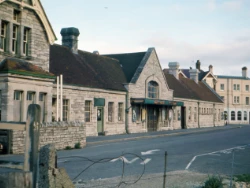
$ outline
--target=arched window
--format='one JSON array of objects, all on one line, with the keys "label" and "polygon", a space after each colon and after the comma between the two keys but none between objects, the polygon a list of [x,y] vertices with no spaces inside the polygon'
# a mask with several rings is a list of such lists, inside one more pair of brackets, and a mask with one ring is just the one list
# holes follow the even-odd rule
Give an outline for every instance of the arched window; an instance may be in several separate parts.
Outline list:
[{"label": "arched window", "polygon": [[247,118],[247,113],[248,112],[244,111],[244,119],[246,122]]},{"label": "arched window", "polygon": [[233,111],[231,111],[231,120],[235,120],[235,112]]},{"label": "arched window", "polygon": [[238,111],[237,116],[237,120],[241,120],[242,119],[242,115],[241,111]]},{"label": "arched window", "polygon": [[148,97],[151,98],[159,98],[159,87],[158,83],[154,81],[150,81],[148,84]]}]

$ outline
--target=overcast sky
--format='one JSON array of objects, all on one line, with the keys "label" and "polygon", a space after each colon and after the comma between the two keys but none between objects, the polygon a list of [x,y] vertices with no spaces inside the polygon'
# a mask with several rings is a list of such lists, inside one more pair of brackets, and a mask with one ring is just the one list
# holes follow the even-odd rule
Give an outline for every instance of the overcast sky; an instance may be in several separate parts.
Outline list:
[{"label": "overcast sky", "polygon": [[214,66],[214,73],[222,75],[241,75],[241,68],[246,65],[250,71],[250,0],[70,0],[41,0],[45,10],[58,39],[56,43],[61,44],[61,39],[60,30],[64,27],[74,27],[78,28],[80,32],[79,41],[79,49],[92,52],[98,50],[100,54],[115,53],[123,53],[145,51],[150,47],[155,47],[163,69],[167,68],[169,62],[176,61],[180,63],[181,68],[195,67],[195,63],[199,58],[202,70],[207,71],[210,64]]}]

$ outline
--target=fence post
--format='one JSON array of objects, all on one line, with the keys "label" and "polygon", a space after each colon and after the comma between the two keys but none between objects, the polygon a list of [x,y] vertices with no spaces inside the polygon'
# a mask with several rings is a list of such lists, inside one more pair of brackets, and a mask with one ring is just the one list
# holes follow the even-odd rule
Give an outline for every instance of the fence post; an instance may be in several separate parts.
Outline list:
[{"label": "fence post", "polygon": [[36,104],[30,104],[28,108],[27,119],[25,128],[26,132],[25,147],[24,171],[31,171],[33,175],[33,188],[37,187],[36,186],[38,169],[38,161],[39,143],[40,119],[40,115],[41,109],[40,111],[40,106]]},{"label": "fence post", "polygon": [[230,188],[232,188],[232,184],[234,172],[234,160],[235,156],[234,149],[232,151],[232,164],[231,168],[232,166],[231,173],[230,184]]},{"label": "fence post", "polygon": [[163,178],[164,176],[163,184],[163,188],[166,188],[166,176],[167,162],[167,151],[165,151],[165,161],[164,170],[164,174]]}]

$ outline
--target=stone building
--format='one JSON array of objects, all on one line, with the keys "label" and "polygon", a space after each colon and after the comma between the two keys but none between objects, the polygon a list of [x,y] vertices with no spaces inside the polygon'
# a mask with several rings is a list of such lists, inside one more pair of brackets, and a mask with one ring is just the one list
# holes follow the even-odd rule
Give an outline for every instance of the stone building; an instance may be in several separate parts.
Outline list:
[{"label": "stone building", "polygon": [[[164,130],[197,127],[223,125],[220,117],[222,103],[209,87],[203,83],[186,79],[185,71],[180,71],[176,64],[170,64],[170,73],[184,77],[179,79],[175,76],[176,85],[172,85],[173,77],[163,72],[155,49],[151,48],[144,52],[100,55],[97,51],[91,53],[78,49],[78,42],[79,30],[75,28],[65,28],[61,30],[62,40],[62,45],[54,44],[56,37],[39,0],[1,0],[0,5],[0,24],[1,29],[0,52],[0,77],[1,121],[25,121],[27,108],[30,103],[40,104],[42,108],[42,121],[46,122],[57,121],[85,121],[87,136],[106,135]],[[197,80],[199,76],[199,72],[195,69],[188,71],[191,77]],[[212,85],[214,78],[212,72],[203,75],[202,79],[210,80]],[[204,89],[204,96],[199,95],[198,86]],[[193,91],[183,89],[189,84]],[[175,94],[181,88],[179,96]],[[60,85],[59,80],[63,81]]]},{"label": "stone building", "polygon": [[225,118],[228,124],[249,124],[250,122],[250,108],[249,110],[250,104],[249,100],[250,96],[250,91],[249,87],[250,83],[250,80],[248,76],[247,67],[243,67],[242,70],[242,75],[240,76],[235,76],[217,75],[216,91],[221,97],[224,101],[224,110]]},{"label": "stone building", "polygon": [[204,81],[199,80],[199,69],[190,69],[188,74],[190,78],[186,77],[187,72],[181,74],[179,67],[179,63],[173,62],[169,64],[169,69],[163,69],[168,84],[171,89],[174,90],[174,100],[177,100],[183,102],[183,106],[174,108],[174,112],[173,125],[174,128],[195,128],[216,126],[220,126],[224,125],[223,110],[223,102],[217,93]]}]

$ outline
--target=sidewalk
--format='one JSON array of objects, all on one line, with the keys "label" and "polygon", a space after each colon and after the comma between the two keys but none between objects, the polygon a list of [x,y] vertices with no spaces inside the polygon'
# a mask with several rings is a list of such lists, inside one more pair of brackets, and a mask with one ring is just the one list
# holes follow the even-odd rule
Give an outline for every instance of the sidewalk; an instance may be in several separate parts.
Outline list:
[{"label": "sidewalk", "polygon": [[172,130],[164,131],[153,132],[139,133],[135,133],[118,135],[100,136],[91,136],[87,137],[86,142],[87,142],[87,146],[92,145],[104,143],[108,143],[120,141],[135,140],[142,139],[153,138],[169,136],[181,135],[197,133],[206,132],[211,132],[215,131],[226,130],[244,127],[245,126],[250,126],[249,124],[239,125],[240,124],[234,125],[230,125],[214,127],[201,128],[185,129]]}]

